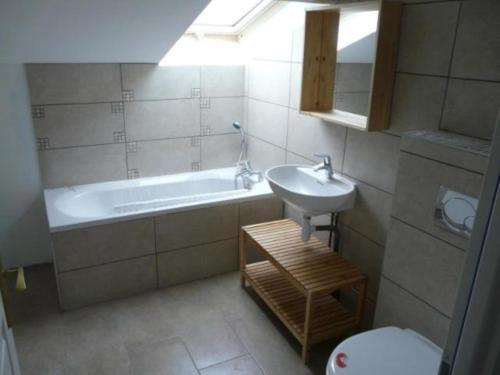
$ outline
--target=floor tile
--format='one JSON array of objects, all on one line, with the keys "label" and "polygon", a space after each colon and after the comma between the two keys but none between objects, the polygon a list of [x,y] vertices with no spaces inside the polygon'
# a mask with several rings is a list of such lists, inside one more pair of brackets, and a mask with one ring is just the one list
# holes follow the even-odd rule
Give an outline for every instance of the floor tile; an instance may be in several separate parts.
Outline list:
[{"label": "floor tile", "polygon": [[193,362],[188,352],[181,339],[177,337],[169,339],[155,342],[140,343],[135,345],[129,345],[128,348],[131,364],[131,373],[135,375],[185,375],[198,374]]},{"label": "floor tile", "polygon": [[224,362],[220,364],[209,367],[200,371],[201,375],[263,375],[263,373],[253,358],[249,354],[241,357],[231,360]]}]

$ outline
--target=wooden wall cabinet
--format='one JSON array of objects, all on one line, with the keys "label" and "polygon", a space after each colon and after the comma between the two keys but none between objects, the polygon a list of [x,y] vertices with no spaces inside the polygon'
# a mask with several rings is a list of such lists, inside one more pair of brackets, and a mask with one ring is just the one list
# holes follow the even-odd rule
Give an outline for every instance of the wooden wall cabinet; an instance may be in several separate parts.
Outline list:
[{"label": "wooden wall cabinet", "polygon": [[[381,131],[388,128],[389,124],[396,65],[400,22],[402,6],[400,2],[379,0],[307,10],[306,18],[300,111],[305,114],[319,118],[325,121],[342,125],[366,131]],[[374,18],[374,30],[369,36],[373,42],[371,47],[366,50],[371,64],[371,79],[367,83],[366,102],[366,111],[362,114],[351,111],[341,110],[335,107],[336,85],[336,71],[337,63],[343,61],[339,48],[339,29],[347,24],[344,20],[356,13],[365,15],[369,13]],[[355,18],[351,16],[351,30],[340,30],[346,36],[357,32],[356,28],[352,29],[352,23]],[[366,26],[366,22],[362,22],[363,18],[359,17],[360,21],[359,30]],[[366,45],[360,41],[358,49]]]}]

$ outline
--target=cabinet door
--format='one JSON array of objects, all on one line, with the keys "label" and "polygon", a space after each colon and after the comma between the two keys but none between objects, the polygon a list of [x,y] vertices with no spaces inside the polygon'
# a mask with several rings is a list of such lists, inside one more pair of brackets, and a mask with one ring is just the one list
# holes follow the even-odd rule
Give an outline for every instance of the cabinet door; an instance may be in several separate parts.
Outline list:
[{"label": "cabinet door", "polygon": [[19,366],[17,354],[12,331],[7,325],[3,304],[3,300],[0,293],[0,363],[0,375],[19,375],[21,374]]}]

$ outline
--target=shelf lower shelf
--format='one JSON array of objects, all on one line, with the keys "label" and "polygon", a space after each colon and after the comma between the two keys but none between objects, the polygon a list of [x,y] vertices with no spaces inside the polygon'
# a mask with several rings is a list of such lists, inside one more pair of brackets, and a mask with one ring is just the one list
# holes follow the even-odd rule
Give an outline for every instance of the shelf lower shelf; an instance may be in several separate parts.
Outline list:
[{"label": "shelf lower shelf", "polygon": [[[243,273],[245,278],[258,294],[281,320],[298,340],[303,344],[305,340],[304,335],[304,326],[306,310],[306,297],[298,290],[268,261],[265,261],[246,265]],[[339,301],[328,294],[315,297],[313,316],[309,334],[309,343],[313,344],[327,339],[345,334],[357,329],[358,323],[355,315],[344,307]]]}]

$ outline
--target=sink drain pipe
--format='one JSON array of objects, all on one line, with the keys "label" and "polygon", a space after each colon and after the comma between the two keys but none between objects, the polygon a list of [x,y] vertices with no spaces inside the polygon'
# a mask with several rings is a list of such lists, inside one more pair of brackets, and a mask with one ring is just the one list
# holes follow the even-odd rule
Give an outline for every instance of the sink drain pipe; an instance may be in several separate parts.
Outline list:
[{"label": "sink drain pipe", "polygon": [[329,236],[328,245],[333,251],[338,252],[339,248],[340,232],[338,228],[338,212],[330,213],[330,225],[311,225],[311,216],[303,215],[302,226],[301,237],[304,242],[308,241],[312,233],[316,231],[330,231]]}]

